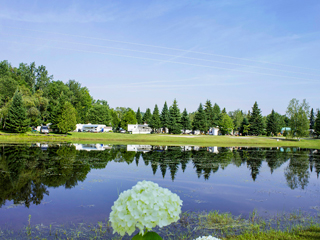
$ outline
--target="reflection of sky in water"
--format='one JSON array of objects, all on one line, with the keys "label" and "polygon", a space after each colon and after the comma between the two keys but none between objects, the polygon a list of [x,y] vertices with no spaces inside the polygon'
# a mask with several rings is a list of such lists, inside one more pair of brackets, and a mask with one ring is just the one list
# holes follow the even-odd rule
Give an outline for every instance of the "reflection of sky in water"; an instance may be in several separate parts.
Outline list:
[{"label": "reflection of sky in water", "polygon": [[5,224],[10,227],[17,228],[27,224],[28,215],[32,215],[31,222],[35,224],[55,224],[87,222],[95,222],[104,220],[108,218],[111,208],[119,193],[130,188],[141,180],[151,180],[179,195],[183,201],[183,211],[218,210],[222,212],[230,212],[236,215],[247,215],[255,209],[262,215],[274,214],[278,212],[289,211],[300,209],[308,211],[316,211],[310,208],[319,205],[320,184],[315,172],[310,174],[309,182],[305,189],[297,188],[293,190],[288,187],[284,172],[289,163],[289,160],[271,174],[266,162],[262,162],[258,177],[253,181],[246,163],[238,167],[232,164],[228,165],[224,170],[220,169],[206,180],[202,176],[198,178],[192,162],[188,162],[187,169],[183,173],[180,166],[174,181],[172,182],[169,169],[163,179],[159,166],[155,175],[153,175],[150,163],[147,167],[140,158],[139,167],[134,161],[130,164],[110,161],[105,169],[92,169],[87,176],[85,181],[80,183],[72,189],[66,189],[62,186],[57,188],[48,188],[49,196],[45,196],[40,205],[31,205],[29,209],[21,205],[11,209],[13,202],[9,200],[0,210],[0,226]]}]

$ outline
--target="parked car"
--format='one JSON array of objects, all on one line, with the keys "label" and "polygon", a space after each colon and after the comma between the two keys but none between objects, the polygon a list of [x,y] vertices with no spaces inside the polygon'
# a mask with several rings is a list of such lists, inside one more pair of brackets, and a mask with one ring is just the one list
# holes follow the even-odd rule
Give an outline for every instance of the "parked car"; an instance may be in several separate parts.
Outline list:
[{"label": "parked car", "polygon": [[46,134],[50,133],[49,132],[49,128],[46,126],[42,126],[40,132]]},{"label": "parked car", "polygon": [[122,129],[121,131],[120,129],[120,133],[126,133],[126,130]]}]

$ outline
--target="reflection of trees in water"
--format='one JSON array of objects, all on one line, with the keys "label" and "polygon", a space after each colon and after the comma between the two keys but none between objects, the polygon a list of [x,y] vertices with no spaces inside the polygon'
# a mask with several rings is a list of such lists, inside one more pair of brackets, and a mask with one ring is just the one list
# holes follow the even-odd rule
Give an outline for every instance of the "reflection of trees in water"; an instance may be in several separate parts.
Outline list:
[{"label": "reflection of trees in water", "polygon": [[291,148],[279,149],[253,148],[219,148],[215,152],[208,148],[164,147],[155,146],[148,152],[141,152],[127,151],[125,146],[116,146],[103,151],[77,151],[73,145],[50,146],[44,152],[40,148],[20,145],[8,145],[0,147],[0,207],[8,200],[13,200],[15,204],[23,202],[28,207],[32,204],[40,204],[45,195],[49,195],[48,187],[60,187],[71,188],[77,185],[79,181],[84,181],[90,169],[104,169],[110,161],[132,164],[134,161],[137,166],[141,163],[152,168],[153,175],[160,171],[163,178],[169,173],[172,181],[176,178],[178,171],[185,171],[188,163],[192,164],[197,176],[207,180],[220,169],[224,169],[231,164],[238,167],[244,164],[250,169],[252,180],[256,180],[263,162],[265,161],[270,169],[271,174],[284,163],[290,161],[284,172],[289,188],[305,188],[309,180],[310,172],[314,171],[319,177],[320,167],[320,153],[316,150],[299,150]]}]

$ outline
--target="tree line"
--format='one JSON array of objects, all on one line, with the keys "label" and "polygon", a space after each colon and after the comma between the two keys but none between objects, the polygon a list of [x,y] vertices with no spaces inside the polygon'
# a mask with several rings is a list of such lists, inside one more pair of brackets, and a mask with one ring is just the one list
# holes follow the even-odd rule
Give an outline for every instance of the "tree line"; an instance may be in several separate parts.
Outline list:
[{"label": "tree line", "polygon": [[176,98],[170,107],[165,101],[161,111],[156,104],[153,111],[148,107],[144,113],[138,108],[136,112],[130,108],[121,107],[111,108],[106,100],[94,100],[87,87],[83,87],[80,83],[74,80],[70,80],[66,83],[59,80],[53,80],[53,76],[49,74],[45,66],[41,65],[37,67],[34,62],[30,64],[20,63],[19,67],[14,67],[7,61],[1,61],[0,66],[0,129],[10,132],[26,132],[33,126],[38,126],[51,123],[50,127],[54,132],[66,133],[75,129],[76,123],[85,123],[104,124],[108,126],[112,126],[114,131],[127,130],[128,124],[147,124],[157,133],[165,131],[174,134],[180,134],[188,130],[198,130],[205,134],[213,127],[218,127],[222,135],[229,134],[236,132],[242,135],[277,135],[283,127],[290,127],[291,131],[285,133],[298,137],[307,136],[310,128],[316,136],[320,137],[320,114],[318,108],[315,114],[313,107],[310,112],[308,103],[304,99],[301,103],[296,99],[292,99],[289,104],[285,116],[273,111],[268,115],[263,117],[256,101],[251,110],[247,112],[238,109],[234,111],[227,112],[225,108],[221,109],[219,105],[208,100],[204,104],[200,103],[197,111],[188,113],[185,108],[181,113]]}]

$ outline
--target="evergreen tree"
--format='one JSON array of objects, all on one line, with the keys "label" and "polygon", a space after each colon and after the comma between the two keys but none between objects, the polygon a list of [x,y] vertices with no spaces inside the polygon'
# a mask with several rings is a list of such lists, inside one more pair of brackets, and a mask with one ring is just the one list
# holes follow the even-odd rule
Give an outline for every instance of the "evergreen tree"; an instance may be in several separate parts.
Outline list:
[{"label": "evergreen tree", "polygon": [[157,130],[161,128],[161,124],[159,110],[157,104],[156,104],[154,109],[151,122],[150,127],[158,132],[159,131]]},{"label": "evergreen tree", "polygon": [[65,102],[64,106],[63,104],[61,115],[58,118],[57,128],[59,129],[59,132],[64,133],[66,133],[72,131],[76,129],[76,125],[77,121],[76,118],[77,114],[76,110],[72,105],[70,102]]},{"label": "evergreen tree", "polygon": [[164,128],[163,131],[164,131],[169,128],[170,120],[170,115],[168,107],[166,102],[165,101],[164,106],[162,110],[160,118],[161,122],[162,129],[163,128]]},{"label": "evergreen tree", "polygon": [[140,107],[139,106],[136,114],[137,123],[139,124],[142,124],[142,116],[140,111]]},{"label": "evergreen tree", "polygon": [[214,125],[214,119],[215,121],[214,114],[215,116],[212,105],[210,100],[207,100],[204,106],[204,110],[206,115],[207,121],[207,126],[209,127],[213,127]]},{"label": "evergreen tree", "polygon": [[57,125],[59,121],[59,117],[61,116],[63,107],[67,99],[66,94],[65,96],[63,92],[61,92],[60,97],[58,99],[56,104],[51,111],[50,118],[51,125],[50,128],[54,131],[59,131],[58,127]]},{"label": "evergreen tree", "polygon": [[312,107],[310,114],[310,120],[309,118],[310,124],[310,129],[314,129],[315,121],[314,112]]},{"label": "evergreen tree", "polygon": [[214,127],[219,126],[220,115],[221,111],[219,106],[216,102],[213,107],[213,117],[214,115],[213,125]]},{"label": "evergreen tree", "polygon": [[276,116],[274,111],[273,108],[271,114],[268,115],[267,118],[266,131],[268,136],[270,136],[272,134],[277,134],[278,130],[277,132],[278,129]]},{"label": "evergreen tree", "polygon": [[170,120],[169,129],[170,133],[178,134],[182,133],[181,132],[182,127],[180,122],[181,120],[181,116],[180,109],[178,107],[176,99],[175,99],[172,106],[169,109],[170,116]]},{"label": "evergreen tree", "polygon": [[152,119],[152,117],[151,110],[148,108],[147,108],[145,113],[142,119],[143,123],[145,123],[150,124]]},{"label": "evergreen tree", "polygon": [[17,90],[14,95],[12,101],[11,105],[9,109],[5,124],[7,130],[11,132],[22,133],[26,132],[28,127],[28,122],[26,110],[24,103],[22,99],[22,94]]},{"label": "evergreen tree", "polygon": [[193,130],[200,130],[202,132],[206,132],[208,129],[207,124],[206,115],[204,111],[201,102],[199,106],[199,107],[196,113],[192,124]]},{"label": "evergreen tree", "polygon": [[314,126],[315,134],[318,138],[320,135],[320,112],[318,108],[316,119],[315,122],[315,128]]},{"label": "evergreen tree", "polygon": [[222,108],[224,109],[220,112],[223,114],[224,114],[228,113],[226,112],[226,108]]},{"label": "evergreen tree", "polygon": [[189,116],[187,112],[186,108],[185,108],[182,114],[181,119],[181,124],[183,131],[184,129],[184,134],[186,130],[190,130],[191,128],[191,124]]},{"label": "evergreen tree", "polygon": [[250,129],[249,133],[255,135],[260,135],[263,133],[264,129],[263,122],[262,118],[261,111],[258,107],[258,106],[257,102],[255,102],[252,108],[252,112],[249,121],[250,125]]},{"label": "evergreen tree", "polygon": [[250,125],[248,119],[245,117],[244,117],[242,122],[240,128],[239,132],[243,135],[248,134],[249,127]]}]

